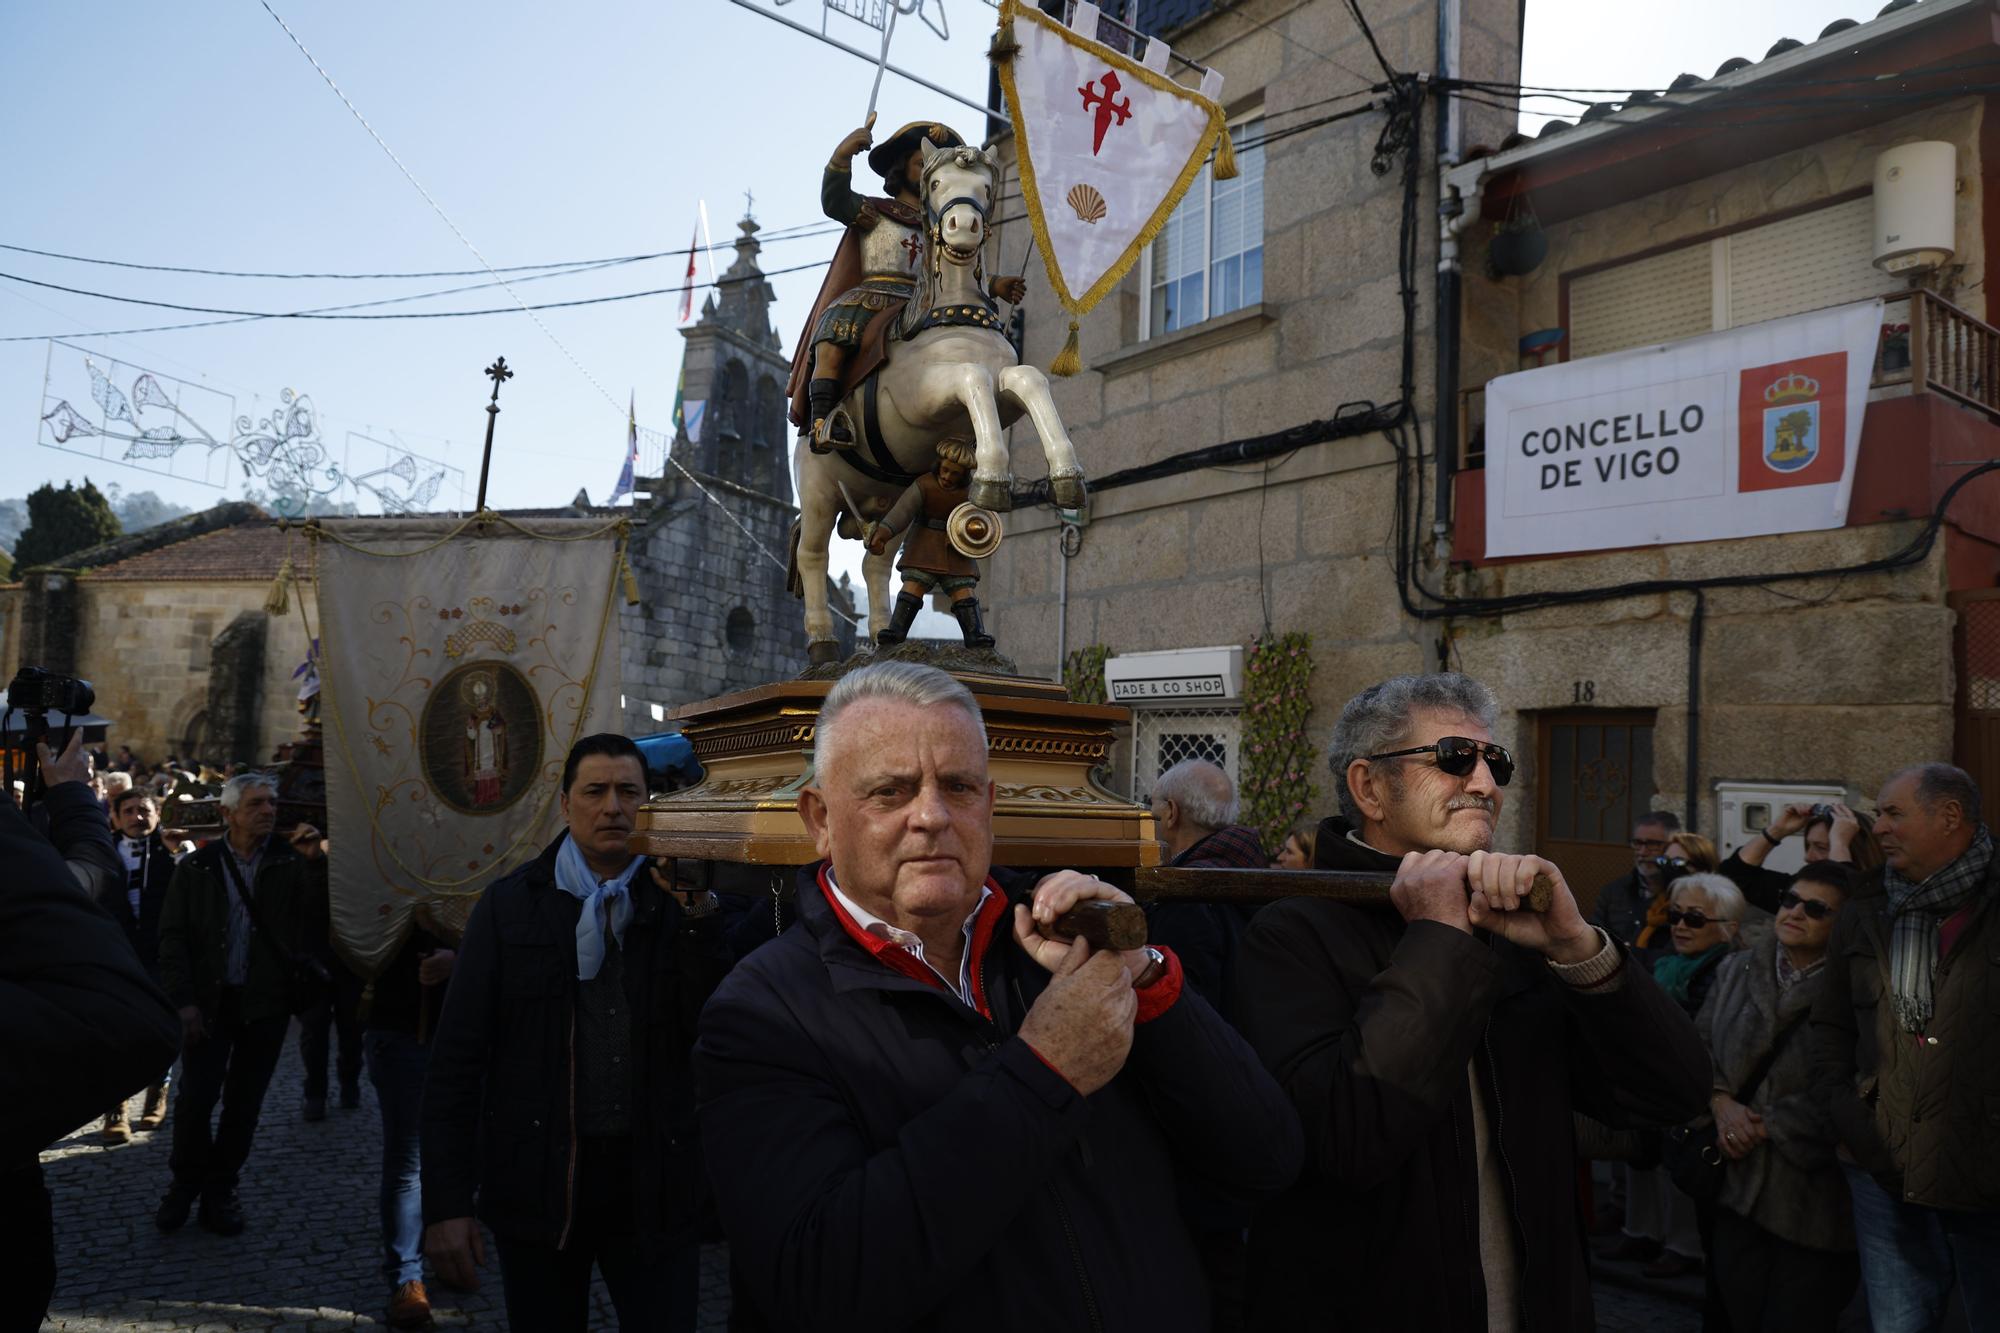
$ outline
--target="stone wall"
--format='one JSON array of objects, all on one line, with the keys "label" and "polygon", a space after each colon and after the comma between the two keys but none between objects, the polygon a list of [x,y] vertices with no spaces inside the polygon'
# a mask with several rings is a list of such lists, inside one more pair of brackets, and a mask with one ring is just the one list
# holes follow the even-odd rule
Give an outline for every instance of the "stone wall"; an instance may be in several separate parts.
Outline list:
[{"label": "stone wall", "polygon": [[[631,559],[642,598],[639,606],[621,606],[623,638],[622,686],[626,729],[636,735],[669,729],[651,708],[668,715],[678,705],[791,677],[806,664],[802,604],[785,590],[785,572],[683,478],[649,484],[653,494],[636,507]],[[794,509],[782,501],[712,477],[702,479],[770,552],[785,556]]]},{"label": "stone wall", "polygon": [[[1395,478],[1389,441],[1373,435],[1308,446],[1260,465],[1204,470],[1096,494],[1080,550],[1064,566],[1054,515],[1044,509],[1014,513],[981,590],[1002,648],[1032,674],[1057,675],[1061,650],[1102,643],[1117,652],[1246,643],[1266,630],[1313,634],[1312,741],[1323,754],[1340,707],[1357,690],[1395,672],[1457,667],[1489,681],[1505,707],[1498,731],[1524,763],[1502,813],[1504,842],[1525,846],[1535,833],[1537,719],[1574,704],[1589,681],[1592,707],[1654,710],[1657,804],[1684,806],[1690,595],[1637,598],[1488,619],[1418,620],[1402,610],[1394,570]],[[1136,277],[1082,322],[1083,374],[1056,384],[1057,401],[1087,471],[1094,475],[1331,415],[1341,402],[1394,399],[1400,359],[1396,261],[1399,180],[1373,176],[1367,163],[1382,121],[1374,115],[1271,144],[1266,166],[1263,306],[1141,343]],[[1897,764],[1951,754],[1952,677],[1943,553],[1894,575],[1708,593],[1701,695],[1698,824],[1713,828],[1713,779],[1834,779],[1866,794]],[[1977,178],[1977,110],[1967,103],[1855,136],[1816,161],[1799,154],[1561,225],[1549,261],[1525,284],[1492,284],[1478,275],[1482,233],[1466,244],[1466,383],[1512,368],[1520,331],[1554,324],[1555,276],[1567,267],[1707,230],[1727,221],[1852,188],[1883,141],[1938,136],[1961,144],[1961,173]],[[1428,587],[1459,596],[1612,585],[1623,581],[1805,569],[1868,560],[1908,542],[1915,525],[1891,522],[1858,529],[1532,561],[1467,571],[1429,559],[1421,573]],[[1320,0],[1292,7],[1254,0],[1177,33],[1175,49],[1223,68],[1232,114],[1262,106],[1267,113],[1327,96],[1351,81],[1303,46],[1361,72],[1375,68],[1343,7]],[[1414,396],[1426,450],[1433,448],[1435,209],[1429,166],[1421,205]],[[1469,5],[1469,76],[1514,79],[1514,5]],[[1432,68],[1436,8],[1422,3],[1372,18],[1390,60],[1402,68]],[[1068,330],[1038,264],[1031,269],[1026,359],[1046,367]],[[1977,189],[1962,195],[1963,284],[1979,280]],[[1015,469],[1024,477],[1043,471],[1031,426],[1012,428]],[[1467,124],[1465,142],[1496,144],[1505,128],[1490,117]],[[1010,264],[1026,243],[1017,222],[997,243]],[[1329,775],[1320,772],[1320,813],[1333,809]]]},{"label": "stone wall", "polygon": [[[95,683],[99,711],[114,720],[109,743],[128,743],[142,759],[155,763],[182,744],[191,723],[207,714],[216,640],[245,611],[261,616],[269,582],[185,582],[97,581],[81,580],[77,671]],[[275,746],[297,736],[296,684],[290,676],[307,653],[307,639],[295,605],[290,614],[270,619],[264,640],[253,753],[201,757],[267,762]]]}]

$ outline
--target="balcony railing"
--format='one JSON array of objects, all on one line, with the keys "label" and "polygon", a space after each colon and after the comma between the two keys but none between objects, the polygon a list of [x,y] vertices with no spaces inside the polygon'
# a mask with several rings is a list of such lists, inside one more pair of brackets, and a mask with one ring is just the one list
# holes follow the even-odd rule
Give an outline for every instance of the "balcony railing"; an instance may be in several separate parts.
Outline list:
[{"label": "balcony railing", "polygon": [[[1928,292],[1900,293],[1885,304],[1885,321],[1872,384],[1877,388],[1907,383],[1913,392],[1936,392],[2000,421],[2000,331],[1941,297]],[[1901,306],[1906,317],[1900,322],[1894,312]]]},{"label": "balcony railing", "polygon": [[[1906,386],[1909,393],[1934,392],[1988,416],[2000,424],[2000,330],[1939,296],[1926,291],[1899,291],[1884,298],[1884,320],[1871,377],[1871,390],[1877,393]],[[1484,385],[1476,385],[1459,391],[1459,456],[1461,469],[1484,466]]]}]

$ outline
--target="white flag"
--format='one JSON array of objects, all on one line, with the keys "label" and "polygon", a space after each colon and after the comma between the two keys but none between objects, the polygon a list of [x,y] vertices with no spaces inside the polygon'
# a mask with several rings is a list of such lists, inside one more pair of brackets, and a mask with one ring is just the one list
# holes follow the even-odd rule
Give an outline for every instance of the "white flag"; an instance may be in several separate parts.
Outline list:
[{"label": "white flag", "polygon": [[[1000,49],[1015,48],[997,64],[1015,132],[1023,192],[1035,238],[1057,296],[1074,316],[1087,312],[1118,283],[1165,223],[1219,141],[1226,145],[1226,117],[1217,101],[1222,77],[1210,70],[1197,91],[1166,76],[1165,47],[1151,38],[1143,65],[1094,40],[1098,9],[1079,0],[1074,29],[1016,0],[1004,0]],[[1233,176],[1233,161],[1217,160],[1218,178]]]}]

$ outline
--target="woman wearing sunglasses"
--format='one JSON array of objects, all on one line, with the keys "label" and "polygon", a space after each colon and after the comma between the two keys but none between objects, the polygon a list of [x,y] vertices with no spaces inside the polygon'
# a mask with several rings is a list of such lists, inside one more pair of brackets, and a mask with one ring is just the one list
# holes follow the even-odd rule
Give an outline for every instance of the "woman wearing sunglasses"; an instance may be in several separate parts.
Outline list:
[{"label": "woman wearing sunglasses", "polygon": [[1714,1282],[1734,1333],[1831,1329],[1854,1293],[1859,1277],[1848,1192],[1811,1092],[1808,1019],[1819,992],[1833,923],[1855,882],[1850,866],[1822,859],[1804,865],[1779,898],[1775,931],[1722,963],[1698,1022],[1714,1057],[1716,1145],[1726,1160],[1710,1250]]},{"label": "woman wearing sunglasses", "polygon": [[[1665,917],[1672,949],[1653,963],[1655,980],[1690,1016],[1699,1012],[1715,981],[1718,966],[1734,948],[1745,902],[1733,883],[1714,873],[1682,874],[1670,881]],[[1643,1247],[1657,1250],[1657,1257],[1640,1271],[1650,1278],[1675,1278],[1701,1271],[1705,1229],[1693,1200],[1676,1188],[1666,1167],[1629,1172],[1624,1243],[1606,1254],[1607,1259],[1636,1257]],[[1678,833],[1669,848],[1670,859],[1683,859],[1688,848]],[[1671,858],[1677,848],[1683,858]]]}]

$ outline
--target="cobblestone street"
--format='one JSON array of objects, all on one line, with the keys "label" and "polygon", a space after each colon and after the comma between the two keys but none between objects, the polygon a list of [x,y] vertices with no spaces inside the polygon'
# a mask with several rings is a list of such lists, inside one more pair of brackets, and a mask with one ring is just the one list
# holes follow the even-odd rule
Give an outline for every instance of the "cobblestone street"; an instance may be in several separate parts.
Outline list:
[{"label": "cobblestone street", "polygon": [[[63,1140],[42,1155],[55,1213],[59,1281],[44,1333],[161,1333],[165,1330],[323,1330],[379,1326],[387,1295],[382,1276],[376,1199],[381,1129],[372,1087],[363,1079],[362,1107],[353,1111],[329,1110],[325,1122],[307,1123],[299,1116],[303,1073],[295,1029],[272,1084],[241,1190],[250,1229],[232,1240],[214,1236],[192,1221],[177,1233],[161,1235],[151,1217],[166,1184],[171,1117],[161,1130],[112,1148],[99,1143],[96,1122]],[[1685,1291],[1670,1294],[1599,1281],[1595,1294],[1602,1333],[1694,1333],[1700,1320]],[[491,1238],[479,1292],[459,1293],[428,1283],[439,1329],[507,1329]],[[726,1261],[721,1246],[704,1251],[701,1329],[722,1330],[728,1317]],[[594,1288],[595,1328],[617,1328],[601,1282]],[[129,1112],[136,1117],[143,1099],[133,1098]]]},{"label": "cobblestone street", "polygon": [[[95,1121],[41,1155],[54,1207],[59,1280],[44,1329],[71,1333],[154,1333],[161,1330],[316,1330],[379,1326],[386,1301],[377,1207],[381,1137],[375,1094],[364,1076],[360,1110],[329,1109],[324,1122],[306,1123],[300,1113],[303,1074],[295,1026],[271,1086],[240,1193],[250,1226],[242,1236],[224,1239],[191,1222],[173,1234],[161,1235],[151,1217],[167,1182],[172,1116],[160,1130],[112,1148],[99,1143]],[[458,1293],[428,1282],[438,1328],[500,1330],[507,1327],[491,1237],[479,1292]],[[704,1255],[702,1329],[722,1329],[727,1309],[726,1271],[720,1248]],[[594,1291],[594,1327],[616,1328],[607,1294],[599,1282]],[[136,1118],[144,1100],[135,1096],[128,1110]]]}]

